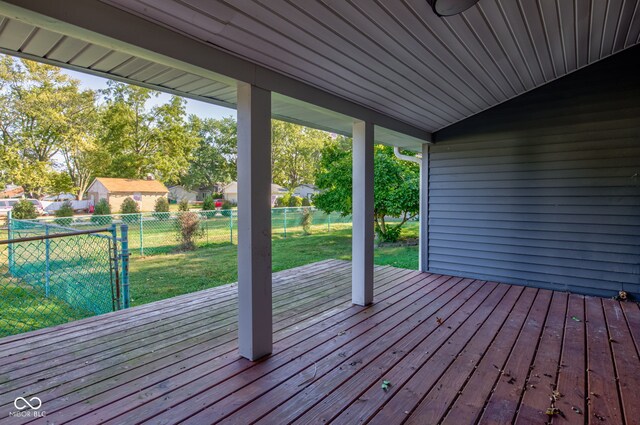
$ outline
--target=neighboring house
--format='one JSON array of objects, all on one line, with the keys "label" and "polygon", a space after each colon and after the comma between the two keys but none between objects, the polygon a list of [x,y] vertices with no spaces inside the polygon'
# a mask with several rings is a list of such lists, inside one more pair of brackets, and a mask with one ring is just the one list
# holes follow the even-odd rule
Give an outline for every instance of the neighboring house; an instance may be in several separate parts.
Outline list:
[{"label": "neighboring house", "polygon": [[294,195],[297,196],[311,200],[316,194],[320,192],[318,188],[316,186],[308,184],[302,184],[294,189],[293,192]]},{"label": "neighboring house", "polygon": [[1,191],[0,192],[0,199],[5,198],[19,198],[23,196],[24,196],[24,190],[21,186],[11,185],[7,185],[5,189]]},{"label": "neighboring house", "polygon": [[169,200],[180,202],[184,200],[190,203],[197,201],[198,195],[198,191],[189,190],[183,186],[179,185],[177,186],[172,186],[168,188],[169,192],[168,196]]},{"label": "neighboring house", "polygon": [[122,201],[129,196],[137,202],[141,211],[152,211],[158,198],[167,197],[169,191],[163,183],[149,178],[145,180],[141,179],[105,178],[100,177],[95,179],[88,189],[87,194],[88,198],[96,204],[100,199],[106,199],[109,203],[113,212],[120,212]]},{"label": "neighboring house", "polygon": [[[238,202],[238,187],[237,182],[234,181],[222,188],[222,192],[225,199],[231,202],[236,203]],[[288,192],[287,189],[279,185],[271,183],[271,201],[272,207],[275,203],[276,199],[283,196]]]}]

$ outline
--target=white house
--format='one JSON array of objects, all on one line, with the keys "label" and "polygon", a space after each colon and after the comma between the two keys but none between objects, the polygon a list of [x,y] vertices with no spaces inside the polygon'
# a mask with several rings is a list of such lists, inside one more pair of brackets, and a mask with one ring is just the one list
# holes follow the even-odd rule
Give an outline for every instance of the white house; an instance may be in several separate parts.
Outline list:
[{"label": "white house", "polygon": [[[224,199],[234,203],[238,203],[238,185],[236,181],[234,181],[222,188]],[[274,205],[276,199],[285,195],[288,191],[287,189],[279,185],[272,183],[271,186],[271,205]]]},{"label": "white house", "polygon": [[320,192],[318,188],[316,186],[308,184],[303,184],[296,187],[293,191],[293,195],[297,196],[311,200],[313,196]]},{"label": "white house", "polygon": [[180,202],[184,200],[190,203],[193,203],[197,201],[198,194],[196,191],[190,190],[180,185],[172,186],[168,188],[169,191],[168,198],[173,201]]}]

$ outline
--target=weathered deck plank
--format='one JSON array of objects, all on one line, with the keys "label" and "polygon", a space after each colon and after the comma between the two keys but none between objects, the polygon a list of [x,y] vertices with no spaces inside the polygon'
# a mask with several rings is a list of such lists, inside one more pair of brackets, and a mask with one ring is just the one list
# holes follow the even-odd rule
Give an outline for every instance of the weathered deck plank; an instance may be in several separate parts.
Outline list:
[{"label": "weathered deck plank", "polygon": [[[16,397],[40,396],[47,416],[34,421],[22,417],[21,423],[119,424],[124,423],[237,423],[369,423],[373,424],[472,423],[604,423],[632,424],[640,415],[640,346],[640,308],[635,304],[377,266],[375,274],[375,304],[365,308],[350,304],[350,264],[332,260],[274,274],[274,352],[269,358],[253,363],[239,357],[237,350],[237,286],[229,285],[148,305],[0,340],[0,425],[16,422],[8,414]],[[548,417],[544,412],[554,387],[560,392],[557,404],[563,416]],[[382,380],[391,382],[387,392],[381,388]]]}]

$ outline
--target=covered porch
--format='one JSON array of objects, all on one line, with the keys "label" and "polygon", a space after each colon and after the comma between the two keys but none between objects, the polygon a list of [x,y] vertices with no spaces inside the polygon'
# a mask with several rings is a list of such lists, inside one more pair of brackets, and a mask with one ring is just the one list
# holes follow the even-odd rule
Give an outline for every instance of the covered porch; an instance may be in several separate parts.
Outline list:
[{"label": "covered porch", "polygon": [[[638,304],[389,267],[375,267],[375,303],[367,308],[351,304],[351,263],[331,260],[277,273],[273,277],[273,355],[255,363],[239,355],[237,335],[237,284],[233,284],[90,319],[3,339],[0,343],[1,409],[0,424],[16,423],[9,414],[16,396],[40,396],[46,416],[33,423],[128,423],[219,423],[413,423],[417,424],[506,423],[633,423],[640,415],[636,392],[640,382],[640,369],[636,354],[640,340],[640,311]],[[545,414],[556,407],[555,416]],[[21,418],[23,424],[34,419]]]}]

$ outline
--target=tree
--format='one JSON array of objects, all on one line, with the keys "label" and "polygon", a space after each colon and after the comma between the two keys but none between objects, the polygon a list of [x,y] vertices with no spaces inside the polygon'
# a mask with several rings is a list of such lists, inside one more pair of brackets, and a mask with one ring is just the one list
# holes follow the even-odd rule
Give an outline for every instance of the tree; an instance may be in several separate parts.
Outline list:
[{"label": "tree", "polygon": [[237,127],[235,119],[231,117],[226,117],[218,120],[214,119],[201,119],[195,116],[190,116],[190,125],[193,132],[199,136],[199,142],[193,153],[191,162],[187,171],[181,179],[181,184],[190,189],[196,189],[202,187],[211,187],[218,183],[226,183],[237,179],[236,167],[237,155]]},{"label": "tree", "polygon": [[[62,166],[56,162],[59,155],[78,132],[84,131],[90,115],[94,112],[95,93],[90,90],[81,90],[77,81],[62,73],[59,68],[26,60],[19,60],[3,55],[0,59],[0,161],[0,179],[22,185],[31,196],[37,197],[48,191],[55,191],[62,180],[58,177]],[[65,184],[67,191],[73,190],[73,185],[69,186]]]},{"label": "tree", "polygon": [[331,141],[331,135],[327,132],[277,120],[272,120],[272,182],[292,190],[301,184],[312,184],[323,146]]},{"label": "tree", "polygon": [[146,103],[158,93],[145,88],[109,81],[109,88],[103,91],[106,103],[101,122],[100,146],[105,152],[103,174],[107,176],[131,178],[142,178],[150,173],[165,183],[176,183],[189,167],[189,161],[196,146],[198,139],[186,121],[185,100],[174,95],[168,103],[147,109]]},{"label": "tree", "polygon": [[38,217],[38,214],[36,210],[35,205],[26,199],[22,199],[15,204],[12,209],[12,218],[17,219],[34,219]]},{"label": "tree", "polygon": [[[392,148],[383,146],[376,146],[374,157],[374,211],[375,229],[381,241],[396,241],[399,237],[401,227],[409,220],[415,217],[419,212],[419,167],[415,164],[400,160],[394,156]],[[314,197],[314,203],[316,207],[328,213],[339,212],[344,215],[352,213],[352,154],[350,149],[344,149],[337,142],[323,149],[319,172],[316,175],[316,185],[323,191]],[[399,222],[391,225],[384,219],[388,216],[401,218]]]}]

